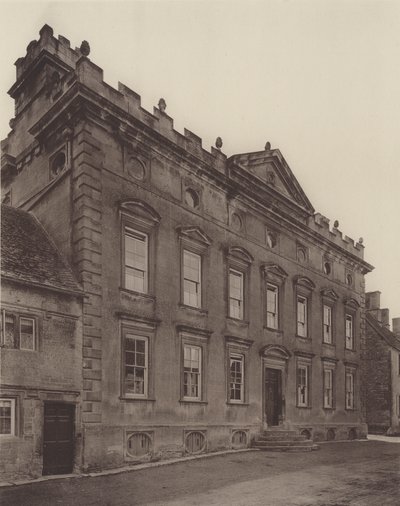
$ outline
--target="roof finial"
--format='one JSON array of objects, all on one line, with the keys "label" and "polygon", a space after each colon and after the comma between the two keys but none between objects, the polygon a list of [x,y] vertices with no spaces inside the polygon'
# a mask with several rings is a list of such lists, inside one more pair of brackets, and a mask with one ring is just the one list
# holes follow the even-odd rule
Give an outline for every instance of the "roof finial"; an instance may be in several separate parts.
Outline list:
[{"label": "roof finial", "polygon": [[217,137],[216,140],[215,144],[218,149],[221,149],[223,145],[223,142],[221,137]]},{"label": "roof finial", "polygon": [[265,149],[266,151],[270,151],[271,149],[271,144],[268,140],[265,145]]},{"label": "roof finial", "polygon": [[165,112],[167,106],[166,102],[164,98],[160,98],[158,104],[159,109],[162,113],[166,113]]},{"label": "roof finial", "polygon": [[336,220],[334,222],[334,228],[336,228],[336,230],[339,226],[339,222],[340,221]]},{"label": "roof finial", "polygon": [[89,56],[90,52],[90,47],[89,43],[85,40],[81,42],[80,50],[81,54],[86,57]]}]

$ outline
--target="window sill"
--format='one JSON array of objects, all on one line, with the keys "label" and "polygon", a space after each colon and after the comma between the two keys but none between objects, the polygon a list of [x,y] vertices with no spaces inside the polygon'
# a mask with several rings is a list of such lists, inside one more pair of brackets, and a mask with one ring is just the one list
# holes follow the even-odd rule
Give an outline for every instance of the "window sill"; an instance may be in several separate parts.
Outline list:
[{"label": "window sill", "polygon": [[229,406],[249,406],[249,403],[247,402],[236,402],[228,401],[225,403]]},{"label": "window sill", "polygon": [[345,408],[345,411],[348,412],[355,412],[358,410],[355,408]]},{"label": "window sill", "polygon": [[336,344],[334,343],[328,343],[323,341],[323,343],[322,341],[323,346],[327,346],[331,348],[336,348]]},{"label": "window sill", "polygon": [[191,306],[181,303],[179,303],[179,307],[183,309],[186,309],[197,312],[201,314],[207,315],[209,311],[200,307]]},{"label": "window sill", "polygon": [[307,409],[311,410],[312,406],[301,406],[297,405],[296,408],[301,409]]},{"label": "window sill", "polygon": [[312,338],[308,336],[301,336],[297,334],[294,336],[298,339],[300,339],[304,341],[311,342],[312,340]]},{"label": "window sill", "polygon": [[118,398],[123,401],[144,402],[155,402],[156,400],[157,399],[153,398],[135,397],[121,396]]},{"label": "window sill", "polygon": [[329,412],[335,411],[337,409],[334,407],[323,407],[323,410]]},{"label": "window sill", "polygon": [[140,297],[152,300],[155,300],[156,298],[155,296],[148,293],[139,292],[120,287],[119,290],[123,293],[131,296]]},{"label": "window sill", "polygon": [[227,320],[232,322],[236,324],[240,324],[244,326],[248,326],[249,325],[249,321],[243,319],[232,317],[228,315],[226,318]]},{"label": "window sill", "polygon": [[199,400],[193,399],[194,400],[186,399],[181,399],[178,401],[182,404],[192,404],[207,405],[208,403],[208,401]]},{"label": "window sill", "polygon": [[262,327],[269,332],[274,332],[278,334],[283,334],[283,330],[278,328],[274,328],[266,326]]}]

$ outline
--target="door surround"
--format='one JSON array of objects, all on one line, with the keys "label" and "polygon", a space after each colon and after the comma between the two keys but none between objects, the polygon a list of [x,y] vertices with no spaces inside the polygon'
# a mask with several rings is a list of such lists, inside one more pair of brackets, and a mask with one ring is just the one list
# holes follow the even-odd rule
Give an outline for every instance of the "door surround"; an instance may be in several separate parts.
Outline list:
[{"label": "door surround", "polygon": [[260,351],[260,355],[262,359],[262,411],[263,429],[268,428],[266,417],[266,411],[265,400],[266,394],[265,389],[266,373],[266,369],[276,369],[281,371],[281,381],[282,403],[281,417],[278,426],[284,425],[286,416],[286,408],[285,403],[287,376],[287,364],[290,357],[290,353],[285,347],[280,345],[271,344],[263,347]]}]

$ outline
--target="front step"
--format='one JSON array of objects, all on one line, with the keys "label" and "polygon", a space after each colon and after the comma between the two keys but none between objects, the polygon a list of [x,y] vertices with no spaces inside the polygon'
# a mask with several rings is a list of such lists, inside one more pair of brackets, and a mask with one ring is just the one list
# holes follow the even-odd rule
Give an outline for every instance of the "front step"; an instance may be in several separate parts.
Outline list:
[{"label": "front step", "polygon": [[298,432],[294,430],[287,430],[273,429],[271,430],[266,430],[258,436],[252,444],[252,447],[265,451],[306,452],[320,449],[319,447],[312,442],[314,441],[306,439],[306,436],[298,434]]}]

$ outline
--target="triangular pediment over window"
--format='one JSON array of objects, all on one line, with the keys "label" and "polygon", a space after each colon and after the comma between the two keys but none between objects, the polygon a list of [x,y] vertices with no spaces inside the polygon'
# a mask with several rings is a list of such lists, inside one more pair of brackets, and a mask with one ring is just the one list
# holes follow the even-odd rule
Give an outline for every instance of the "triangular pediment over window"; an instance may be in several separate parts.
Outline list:
[{"label": "triangular pediment over window", "polygon": [[262,269],[267,276],[272,276],[280,278],[286,278],[288,275],[286,271],[278,265],[273,263],[262,264]]},{"label": "triangular pediment over window", "polygon": [[210,238],[198,227],[178,227],[178,233],[180,237],[209,246],[212,242]]},{"label": "triangular pediment over window", "polygon": [[323,297],[331,300],[334,301],[338,300],[339,297],[338,296],[334,290],[329,288],[327,288],[321,290],[321,296]]},{"label": "triangular pediment over window", "polygon": [[[238,176],[241,180],[247,172],[250,183],[255,187],[263,187],[272,195],[294,205],[308,214],[314,214],[314,208],[304,192],[289,166],[281,153],[278,149],[234,155],[229,158],[230,173],[230,177],[234,179]],[[238,174],[241,168],[243,173]]]}]

